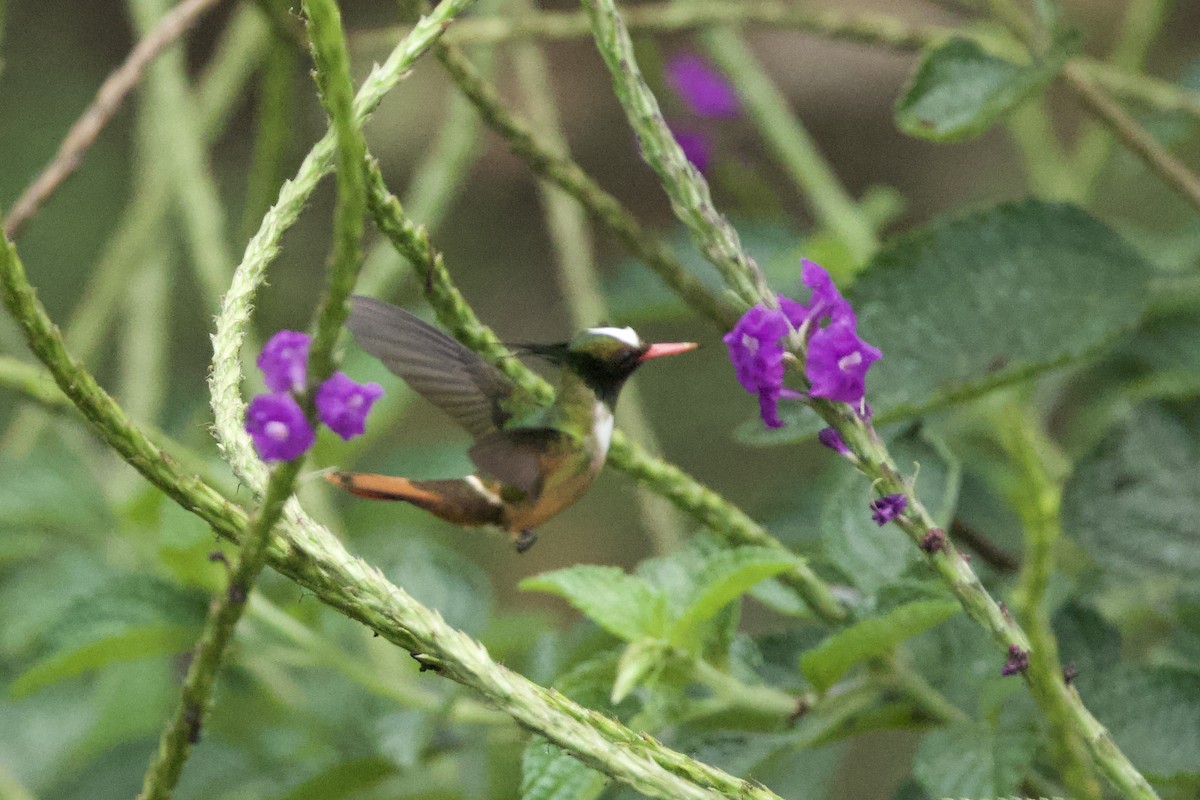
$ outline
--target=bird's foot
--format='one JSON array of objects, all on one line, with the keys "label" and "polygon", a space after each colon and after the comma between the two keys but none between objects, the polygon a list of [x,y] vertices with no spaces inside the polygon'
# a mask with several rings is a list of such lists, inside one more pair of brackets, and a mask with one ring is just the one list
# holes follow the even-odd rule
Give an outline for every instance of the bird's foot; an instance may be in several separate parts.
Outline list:
[{"label": "bird's foot", "polygon": [[525,553],[537,542],[537,534],[531,530],[527,529],[519,532],[513,539],[515,547],[517,553]]}]

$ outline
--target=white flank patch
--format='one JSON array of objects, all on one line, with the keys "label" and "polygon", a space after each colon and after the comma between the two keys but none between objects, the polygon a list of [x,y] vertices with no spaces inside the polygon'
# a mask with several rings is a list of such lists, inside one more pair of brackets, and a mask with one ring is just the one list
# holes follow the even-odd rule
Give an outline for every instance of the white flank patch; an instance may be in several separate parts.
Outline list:
[{"label": "white flank patch", "polygon": [[500,497],[494,492],[489,490],[476,475],[468,475],[463,479],[490,502],[498,504],[502,502]]},{"label": "white flank patch", "polygon": [[589,329],[590,332],[610,336],[628,345],[633,348],[637,348],[641,346],[641,341],[639,336],[632,328],[626,327],[622,328],[612,327],[598,327]]}]

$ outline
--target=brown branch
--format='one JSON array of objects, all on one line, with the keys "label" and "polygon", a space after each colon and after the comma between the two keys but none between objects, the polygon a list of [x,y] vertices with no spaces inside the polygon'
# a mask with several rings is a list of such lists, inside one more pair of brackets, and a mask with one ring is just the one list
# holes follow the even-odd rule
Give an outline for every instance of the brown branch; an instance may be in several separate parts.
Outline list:
[{"label": "brown branch", "polygon": [[184,0],[162,17],[161,21],[132,49],[124,63],[108,76],[99,89],[94,100],[72,126],[55,156],[15,202],[5,222],[3,233],[14,242],[40,207],[79,166],[84,156],[154,59],[192,27],[203,14],[215,7],[221,0]]},{"label": "brown branch", "polygon": [[1015,572],[1019,569],[1021,564],[1019,558],[1007,552],[989,538],[982,532],[956,516],[951,522],[949,531],[951,538],[963,544],[979,556],[982,561],[1001,573],[1010,573]]},{"label": "brown branch", "polygon": [[1144,161],[1148,168],[1185,199],[1196,211],[1200,213],[1200,178],[1161,144],[1087,75],[1084,70],[1073,64],[1068,64],[1063,70],[1063,78],[1089,112],[1110,128],[1115,136],[1127,147]]}]

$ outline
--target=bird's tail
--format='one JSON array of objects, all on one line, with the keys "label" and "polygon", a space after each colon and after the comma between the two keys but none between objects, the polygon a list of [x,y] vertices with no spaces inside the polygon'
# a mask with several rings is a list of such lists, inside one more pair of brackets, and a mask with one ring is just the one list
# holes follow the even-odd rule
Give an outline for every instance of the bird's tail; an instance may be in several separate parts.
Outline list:
[{"label": "bird's tail", "polygon": [[365,473],[334,471],[326,474],[326,480],[358,496],[370,499],[408,502],[450,522],[469,526],[502,524],[503,508],[497,497],[486,490],[477,478],[419,481],[414,481],[403,477]]}]

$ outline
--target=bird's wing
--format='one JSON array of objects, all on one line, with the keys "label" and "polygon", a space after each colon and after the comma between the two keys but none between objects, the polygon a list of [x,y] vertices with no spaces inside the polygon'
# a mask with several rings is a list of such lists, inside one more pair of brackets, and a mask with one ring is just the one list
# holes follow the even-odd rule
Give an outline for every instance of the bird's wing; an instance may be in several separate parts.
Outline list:
[{"label": "bird's wing", "polygon": [[446,334],[396,306],[367,297],[355,296],[347,326],[361,348],[382,361],[389,370],[404,379],[411,388],[447,413],[476,438],[497,431],[511,415],[503,406],[503,401],[512,396],[516,387],[501,371]]},{"label": "bird's wing", "polygon": [[515,428],[507,430],[499,430],[480,438],[469,451],[469,456],[480,472],[523,491],[529,500],[535,499],[541,494],[543,477],[573,448],[574,440],[570,434],[553,428]]}]

